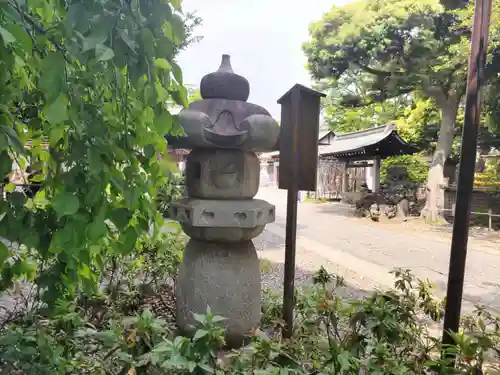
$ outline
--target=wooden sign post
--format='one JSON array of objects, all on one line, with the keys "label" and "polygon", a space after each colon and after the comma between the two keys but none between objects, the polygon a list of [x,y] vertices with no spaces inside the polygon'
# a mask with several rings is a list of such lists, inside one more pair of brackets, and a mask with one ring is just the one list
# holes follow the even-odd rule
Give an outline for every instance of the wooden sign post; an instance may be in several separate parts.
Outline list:
[{"label": "wooden sign post", "polygon": [[284,282],[283,316],[285,323],[285,329],[282,335],[286,338],[291,338],[293,331],[294,289],[296,244],[297,204],[299,191],[315,191],[317,180],[318,141],[319,127],[320,99],[325,95],[297,83],[277,101],[281,106],[280,158],[279,189],[287,189],[287,203]]},{"label": "wooden sign post", "polygon": [[[481,111],[480,90],[483,84],[484,71],[487,59],[489,26],[491,14],[492,0],[476,0],[468,69],[467,86],[460,158],[458,182],[456,194],[456,205],[454,209],[454,219],[451,246],[443,330],[443,340],[444,348],[455,343],[452,333],[457,333],[459,329],[461,313],[469,231],[471,206],[476,162],[477,142]],[[444,351],[443,355],[453,357],[449,367],[455,366],[455,354]]]}]

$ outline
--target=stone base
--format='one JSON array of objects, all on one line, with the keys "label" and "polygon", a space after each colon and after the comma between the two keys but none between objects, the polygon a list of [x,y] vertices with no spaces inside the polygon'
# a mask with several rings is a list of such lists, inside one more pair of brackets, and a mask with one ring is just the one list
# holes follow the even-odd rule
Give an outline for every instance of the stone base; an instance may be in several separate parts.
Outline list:
[{"label": "stone base", "polygon": [[183,334],[192,335],[195,331],[196,322],[193,318],[192,313],[205,314],[209,305],[214,314],[228,318],[222,322],[226,327],[226,342],[229,347],[238,347],[242,344],[247,333],[259,325],[261,309],[260,296],[260,266],[256,251],[252,242],[247,241],[230,244],[199,242],[195,240],[190,240],[185,250],[179,272],[176,291],[177,323]]},{"label": "stone base", "polygon": [[254,228],[221,227],[213,227],[209,228],[205,227],[194,227],[186,224],[182,224],[182,227],[185,233],[192,239],[201,241],[223,243],[233,243],[251,240],[252,239],[260,235],[263,231],[265,227],[264,225],[258,226]]},{"label": "stone base", "polygon": [[202,227],[209,228],[213,227],[222,228],[255,228],[275,221],[275,206],[263,200],[258,199],[244,200],[205,200],[189,198],[184,198],[180,200],[172,203],[172,219],[176,220],[183,224],[194,227]]}]

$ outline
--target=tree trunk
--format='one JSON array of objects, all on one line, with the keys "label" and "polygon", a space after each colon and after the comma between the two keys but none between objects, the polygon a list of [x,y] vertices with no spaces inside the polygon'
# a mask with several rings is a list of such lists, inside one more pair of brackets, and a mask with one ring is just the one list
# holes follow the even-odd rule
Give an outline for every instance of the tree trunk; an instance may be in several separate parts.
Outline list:
[{"label": "tree trunk", "polygon": [[453,97],[447,99],[441,106],[441,123],[438,140],[429,171],[427,185],[426,203],[421,216],[428,222],[439,222],[443,220],[444,198],[444,164],[451,154],[459,99]]}]

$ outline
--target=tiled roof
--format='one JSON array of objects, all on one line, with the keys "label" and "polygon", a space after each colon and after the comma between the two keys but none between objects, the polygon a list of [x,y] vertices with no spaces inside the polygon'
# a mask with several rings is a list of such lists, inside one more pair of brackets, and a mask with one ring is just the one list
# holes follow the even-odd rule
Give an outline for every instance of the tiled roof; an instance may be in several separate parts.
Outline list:
[{"label": "tiled roof", "polygon": [[382,153],[383,157],[394,155],[411,154],[417,151],[416,148],[406,143],[397,133],[395,125],[389,124],[355,132],[344,134],[336,134],[330,145],[319,146],[319,155],[329,155],[343,157],[362,155],[369,153]]}]

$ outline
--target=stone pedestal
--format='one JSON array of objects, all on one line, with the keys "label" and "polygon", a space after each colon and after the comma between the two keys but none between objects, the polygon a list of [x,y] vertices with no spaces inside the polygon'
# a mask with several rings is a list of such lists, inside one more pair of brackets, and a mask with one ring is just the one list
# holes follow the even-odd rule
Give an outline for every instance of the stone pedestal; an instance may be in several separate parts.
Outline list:
[{"label": "stone pedestal", "polygon": [[177,322],[182,331],[188,334],[193,334],[192,328],[196,323],[191,312],[204,313],[209,305],[215,314],[223,316],[228,319],[222,323],[226,325],[226,344],[231,347],[236,347],[242,344],[245,334],[259,324],[261,308],[260,299],[260,264],[253,243],[249,240],[241,242],[223,244],[202,242],[197,240],[190,240],[185,250],[183,259],[179,272],[176,292],[177,304]]},{"label": "stone pedestal", "polygon": [[226,55],[219,71],[205,76],[201,84],[202,100],[192,103],[188,109],[180,113],[179,117],[186,136],[168,140],[172,146],[191,149],[186,165],[186,178],[188,197],[172,204],[172,217],[181,223],[184,230],[191,238],[187,246],[179,272],[176,294],[178,327],[186,334],[193,334],[196,324],[192,313],[204,314],[209,306],[214,314],[225,317],[226,342],[229,347],[236,347],[242,344],[247,333],[258,326],[260,318],[260,265],[252,240],[262,232],[266,224],[275,221],[275,207],[263,200],[253,199],[259,188],[260,164],[255,151],[269,151],[278,143],[279,126],[264,108],[245,102],[249,92],[248,82],[244,78],[233,73]]}]

